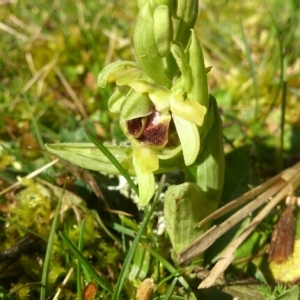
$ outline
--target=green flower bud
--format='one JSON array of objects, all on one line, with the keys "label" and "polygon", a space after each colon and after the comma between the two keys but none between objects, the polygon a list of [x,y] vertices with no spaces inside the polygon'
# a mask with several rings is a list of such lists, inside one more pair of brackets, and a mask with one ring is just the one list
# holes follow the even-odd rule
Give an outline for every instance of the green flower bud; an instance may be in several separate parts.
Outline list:
[{"label": "green flower bud", "polygon": [[171,85],[171,80],[167,75],[164,68],[163,63],[159,54],[154,36],[154,25],[153,14],[149,3],[145,2],[140,8],[134,33],[133,41],[137,60],[145,73],[156,83],[167,87]]},{"label": "green flower bud", "polygon": [[179,23],[178,21],[176,30],[174,27],[175,33],[175,41],[182,43],[182,44],[184,48],[187,44],[189,40],[191,34],[190,31],[194,26],[198,16],[198,1],[196,0],[177,0],[177,5],[176,9],[175,18],[179,19]]},{"label": "green flower bud", "polygon": [[166,5],[159,5],[154,9],[153,14],[154,38],[158,52],[161,58],[165,57],[169,54],[170,50],[170,47],[173,36],[173,30],[171,16],[171,12],[169,11],[169,7]]},{"label": "green flower bud", "polygon": [[182,74],[182,78],[183,82],[181,83],[185,86],[183,86],[183,90],[186,91],[190,90],[192,86],[192,77],[191,70],[188,59],[186,55],[182,46],[183,45],[178,45],[173,43],[171,46],[171,51],[174,58],[179,69]]}]

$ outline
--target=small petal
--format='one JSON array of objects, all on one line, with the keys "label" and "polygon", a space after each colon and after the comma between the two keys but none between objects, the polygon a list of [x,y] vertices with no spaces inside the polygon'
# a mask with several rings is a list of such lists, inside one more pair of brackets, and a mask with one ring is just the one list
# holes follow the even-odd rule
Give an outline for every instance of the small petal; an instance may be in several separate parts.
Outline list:
[{"label": "small petal", "polygon": [[116,90],[111,96],[108,101],[108,107],[111,112],[120,114],[119,113],[121,112],[121,109],[126,99],[126,95],[127,95],[130,89],[129,87],[125,86],[123,86]]},{"label": "small petal", "polygon": [[108,100],[108,107],[111,112],[121,114],[121,117],[127,120],[143,117],[149,115],[152,111],[153,105],[148,96],[133,91],[130,87],[126,86],[122,86],[116,90]]},{"label": "small petal", "polygon": [[149,98],[150,98],[154,105],[156,110],[160,112],[168,112],[169,108],[169,99],[171,96],[171,91],[159,85],[151,83],[145,80],[139,79],[131,81],[127,84],[136,91],[142,94],[146,94],[145,93],[149,94]]},{"label": "small petal", "polygon": [[200,137],[198,128],[196,124],[192,122],[186,120],[174,114],[173,113],[173,118],[174,122],[180,141],[182,148],[185,165],[188,166],[194,163],[199,153],[200,149]]},{"label": "small petal", "polygon": [[188,99],[183,100],[182,96],[178,95],[173,95],[170,99],[170,108],[172,113],[186,120],[194,123],[198,125],[198,126],[202,126],[206,112],[207,111],[206,107],[198,103],[197,101]]},{"label": "small petal", "polygon": [[178,157],[180,152],[181,152],[182,148],[180,145],[176,147],[166,147],[161,149],[161,151],[158,151],[158,155],[159,159],[164,160],[172,159],[173,158]]},{"label": "small petal", "polygon": [[142,95],[131,90],[131,91],[126,98],[122,107],[121,111],[121,115],[125,120],[129,120],[150,115],[152,111],[153,105],[149,98],[145,95]]}]

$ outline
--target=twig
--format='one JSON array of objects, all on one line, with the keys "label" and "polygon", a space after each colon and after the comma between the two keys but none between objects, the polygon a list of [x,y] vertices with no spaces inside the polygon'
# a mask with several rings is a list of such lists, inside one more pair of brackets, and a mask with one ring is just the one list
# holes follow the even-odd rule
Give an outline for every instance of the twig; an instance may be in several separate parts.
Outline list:
[{"label": "twig", "polygon": [[[212,227],[185,249],[178,254],[178,260],[180,265],[185,265],[195,258],[213,244],[217,239],[240,221],[246,217],[250,213],[255,210],[266,202],[275,194],[282,188],[286,185],[285,181],[279,178],[275,185],[272,186],[260,195],[254,200],[242,208],[225,221],[219,225],[216,225]],[[252,194],[247,193],[249,197]],[[235,208],[235,206],[232,207]]]}]

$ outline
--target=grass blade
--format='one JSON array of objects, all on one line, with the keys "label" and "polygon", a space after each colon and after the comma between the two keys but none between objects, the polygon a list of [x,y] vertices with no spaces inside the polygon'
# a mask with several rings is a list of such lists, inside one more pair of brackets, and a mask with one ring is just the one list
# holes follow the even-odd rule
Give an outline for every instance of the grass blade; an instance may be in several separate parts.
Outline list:
[{"label": "grass blade", "polygon": [[96,146],[111,162],[119,171],[125,178],[130,186],[135,192],[138,196],[139,195],[137,186],[136,186],[131,178],[128,173],[119,162],[103,144],[92,134],[88,131],[86,131],[86,133],[89,138]]},{"label": "grass blade", "polygon": [[181,276],[180,276],[179,272],[180,271],[175,268],[164,258],[155,251],[149,247],[145,245],[145,246],[152,256],[159,260],[162,265],[172,274],[174,274],[173,276],[179,275],[178,280],[185,289],[190,293],[191,299],[195,299],[196,300],[197,298],[193,292],[192,291],[189,285],[185,279]]},{"label": "grass blade", "polygon": [[[77,294],[78,300],[82,300],[82,294],[81,277],[81,264],[80,260],[77,260]],[[80,227],[80,231],[78,245],[78,251],[82,252],[83,244],[83,240],[85,224],[85,220],[83,218],[83,220]]]},{"label": "grass blade", "polygon": [[171,296],[173,292],[175,286],[177,282],[178,278],[175,277],[172,282],[169,288],[168,289],[168,290],[164,298],[164,300],[166,300],[170,299]]},{"label": "grass blade", "polygon": [[111,293],[113,290],[110,284],[107,280],[103,278],[95,271],[93,267],[85,258],[74,245],[64,234],[65,233],[60,232],[59,234],[61,238],[68,248],[72,251],[75,256],[80,262],[88,271],[93,277],[98,284],[105,290]]},{"label": "grass blade", "polygon": [[[250,69],[251,75],[253,82],[254,93],[255,99],[255,123],[257,123],[258,119],[258,114],[259,106],[258,108],[259,102],[259,93],[257,79],[253,61],[249,44],[247,40],[247,39],[242,21],[240,19],[240,24],[242,36],[242,39],[244,43],[247,58]],[[260,128],[255,128],[255,130],[258,130]]]},{"label": "grass blade", "polygon": [[48,275],[49,268],[50,264],[53,245],[54,241],[56,226],[57,226],[60,208],[62,201],[64,191],[66,186],[66,181],[64,187],[64,188],[56,207],[55,213],[51,227],[46,250],[43,268],[42,275],[41,285],[40,298],[41,300],[45,300],[46,298],[46,291]]}]

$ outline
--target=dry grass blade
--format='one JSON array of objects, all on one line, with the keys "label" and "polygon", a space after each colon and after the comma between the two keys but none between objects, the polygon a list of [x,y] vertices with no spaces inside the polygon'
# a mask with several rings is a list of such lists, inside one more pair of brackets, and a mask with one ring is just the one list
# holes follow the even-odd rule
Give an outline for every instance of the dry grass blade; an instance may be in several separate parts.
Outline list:
[{"label": "dry grass blade", "polygon": [[247,202],[254,198],[255,197],[260,194],[268,188],[280,178],[281,174],[278,174],[263,184],[256,187],[244,194],[238,198],[230,202],[211,214],[200,222],[199,221],[198,227],[200,227],[207,222],[218,218]]},{"label": "dry grass blade", "polygon": [[43,66],[40,70],[36,72],[32,78],[26,83],[22,90],[23,94],[24,93],[37,81],[41,78],[42,78],[44,73],[48,74],[50,70],[54,67],[57,61],[58,57],[59,56],[55,56],[49,63]]},{"label": "dry grass blade", "polygon": [[78,97],[75,92],[72,88],[70,84],[65,77],[58,67],[55,66],[54,69],[56,74],[65,88],[68,93],[73,101],[75,105],[78,109],[83,118],[83,119],[87,119],[88,117],[87,113],[83,105],[81,100]]},{"label": "dry grass blade", "polygon": [[[55,164],[60,160],[58,159],[56,159],[36,170],[24,177],[24,178],[29,179],[31,179],[35,177],[39,174],[41,173]],[[22,183],[18,181],[0,192],[0,195],[2,195],[22,185]]]},{"label": "dry grass blade", "polygon": [[55,300],[59,299],[59,295],[60,295],[63,289],[66,285],[68,282],[74,271],[74,269],[72,268],[70,268],[69,271],[64,279],[62,283],[59,287],[54,297],[53,296],[53,300]]},{"label": "dry grass blade", "polygon": [[[275,191],[274,196],[268,204],[263,208],[235,241],[233,241],[225,251],[222,256],[214,267],[210,272],[209,276],[199,285],[199,288],[207,288],[213,285],[216,280],[226,269],[233,260],[235,251],[250,234],[254,231],[256,227],[267,215],[280,201],[284,199],[289,195],[293,194],[293,193],[300,185],[300,162],[280,173],[280,177],[275,184],[270,187],[270,191],[272,189]],[[285,181],[284,185],[282,185],[282,181]],[[272,186],[276,186],[275,190]],[[258,201],[256,199],[252,201]]]},{"label": "dry grass blade", "polygon": [[[217,239],[240,221],[246,217],[250,213],[255,210],[266,202],[279,190],[287,183],[279,178],[276,178],[276,181],[272,180],[273,185],[266,184],[267,190],[263,189],[265,188],[258,189],[258,191],[266,190],[258,196],[253,201],[249,203],[238,211],[225,221],[219,225],[212,227],[201,236],[193,243],[188,247],[178,254],[178,260],[180,265],[185,265],[195,258],[213,244]],[[249,192],[241,197],[235,200],[232,206],[230,206],[231,209],[227,206],[224,210],[220,209],[214,213],[214,216],[218,215],[218,217],[238,206],[237,204],[241,199],[244,202],[252,199],[254,194],[257,194],[257,191]]]},{"label": "dry grass blade", "polygon": [[28,38],[27,36],[21,33],[20,33],[11,27],[6,24],[2,22],[0,22],[0,30],[1,30],[10,34],[14,36],[24,42],[27,42]]}]

